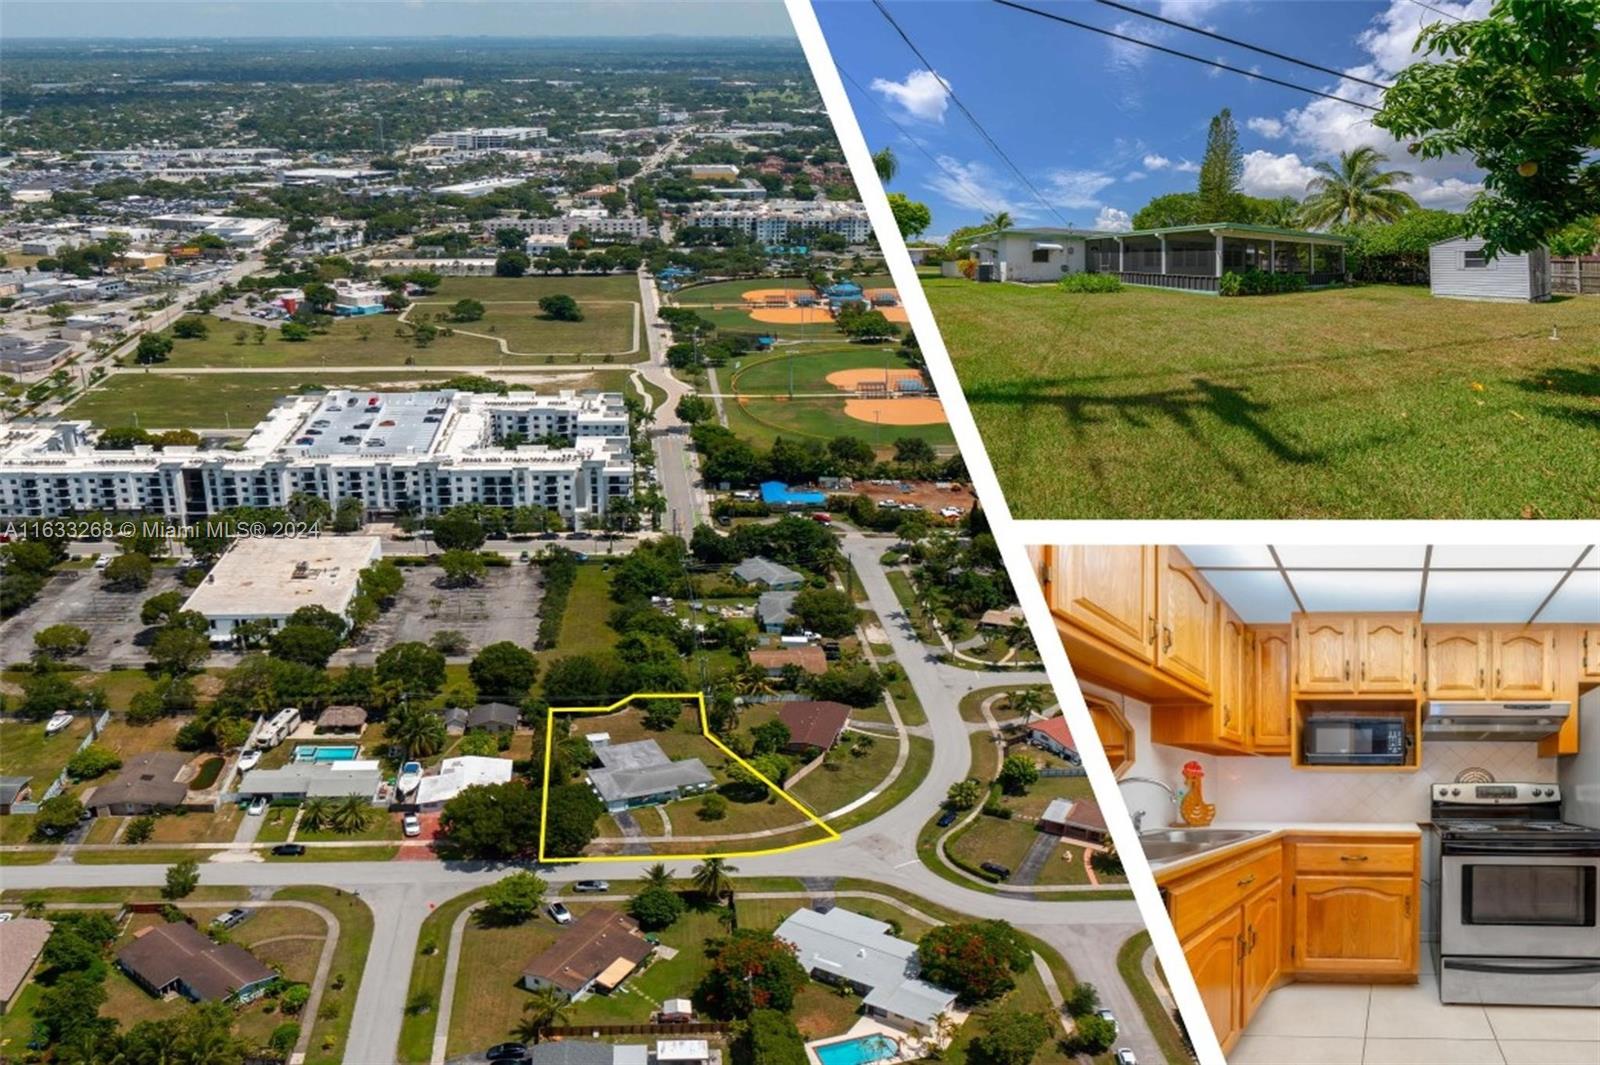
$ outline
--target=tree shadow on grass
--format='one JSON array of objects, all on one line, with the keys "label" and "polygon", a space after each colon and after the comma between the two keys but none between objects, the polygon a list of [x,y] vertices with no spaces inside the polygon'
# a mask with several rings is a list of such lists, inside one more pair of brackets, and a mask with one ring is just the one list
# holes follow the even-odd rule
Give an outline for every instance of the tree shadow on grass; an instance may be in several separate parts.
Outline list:
[{"label": "tree shadow on grass", "polygon": [[[1546,368],[1516,382],[1517,387],[1528,393],[1553,398],[1554,402],[1542,404],[1543,411],[1552,416],[1566,420],[1584,428],[1600,430],[1600,364],[1592,364],[1586,368],[1574,366]],[[1588,401],[1587,408],[1573,406],[1570,400]]]}]

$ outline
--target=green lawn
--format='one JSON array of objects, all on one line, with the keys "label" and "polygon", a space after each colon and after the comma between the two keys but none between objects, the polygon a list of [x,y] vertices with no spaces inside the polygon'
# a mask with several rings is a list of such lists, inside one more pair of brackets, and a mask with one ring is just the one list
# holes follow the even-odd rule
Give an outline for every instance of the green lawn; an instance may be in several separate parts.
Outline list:
[{"label": "green lawn", "polygon": [[898,438],[923,438],[936,447],[948,447],[954,444],[953,432],[947,423],[916,425],[891,425],[862,420],[845,413],[846,398],[741,398],[736,400],[724,399],[724,407],[729,427],[735,434],[767,448],[780,436],[790,439],[804,438],[825,441],[837,436],[853,436],[864,440],[886,455]]},{"label": "green lawn", "polygon": [[69,406],[66,417],[89,420],[100,426],[125,426],[136,422],[144,428],[247,428],[259,421],[276,402],[306,383],[330,387],[401,388],[436,385],[449,374],[416,372],[383,374],[325,374],[309,369],[303,373],[241,374],[123,373],[112,375]]},{"label": "green lawn", "polygon": [[470,919],[463,931],[462,962],[457,976],[447,1051],[451,1057],[479,1050],[511,1038],[530,993],[517,983],[527,962],[556,942],[561,928],[543,914],[515,927],[485,927]]},{"label": "green lawn", "polygon": [[822,765],[813,770],[788,790],[820,815],[825,815],[860,797],[881,783],[893,767],[899,746],[892,737],[866,733],[846,733],[845,737]]},{"label": "green lawn", "polygon": [[445,277],[437,291],[423,298],[450,303],[463,298],[474,298],[482,301],[505,300],[537,300],[547,295],[566,294],[580,301],[588,299],[623,300],[637,301],[640,295],[639,282],[633,274],[603,276],[596,275],[574,276],[531,276],[520,278],[480,277]]},{"label": "green lawn", "polygon": [[334,951],[329,980],[313,1030],[306,1059],[307,1065],[334,1065],[341,1061],[373,933],[372,911],[357,896],[331,888],[308,886],[279,889],[274,895],[275,899],[304,901],[318,904],[333,912],[340,923],[339,939]]},{"label": "green lawn", "polygon": [[680,305],[689,306],[718,303],[741,303],[745,292],[757,290],[783,288],[809,290],[810,286],[807,278],[795,276],[780,277],[765,277],[716,282],[681,289],[673,294],[674,302]]},{"label": "green lawn", "polygon": [[44,722],[0,722],[0,775],[30,777],[36,801],[42,798],[44,791],[60,773],[88,732],[89,722],[88,717],[79,715],[68,728],[52,736],[46,736]]},{"label": "green lawn", "polygon": [[611,649],[619,639],[618,635],[606,622],[614,605],[610,599],[610,574],[601,562],[592,562],[579,566],[564,612],[559,639],[554,652],[559,655],[586,653]]},{"label": "green lawn", "polygon": [[1023,518],[1576,518],[1600,515],[1600,482],[1592,475],[1600,433],[1599,301],[1570,297],[1542,305],[1435,300],[1423,289],[1385,285],[1233,300],[1138,288],[1107,295],[1067,294],[1049,286],[977,285],[950,278],[923,282],[977,423],[1014,515]]},{"label": "green lawn", "polygon": [[[1136,999],[1142,1015],[1169,1062],[1191,1061],[1192,1055],[1170,1013],[1144,974],[1142,959],[1151,946],[1151,937],[1148,931],[1141,931],[1128,939],[1119,950],[1117,961],[1118,971]],[[1157,974],[1161,975],[1160,964],[1156,961]]]},{"label": "green lawn", "polygon": [[458,335],[450,340],[466,340],[485,362],[499,356],[499,343],[465,334],[480,334],[504,339],[512,355],[541,355],[551,353],[632,354],[636,350],[635,325],[638,319],[637,292],[632,301],[580,301],[584,319],[577,322],[558,321],[544,316],[536,300],[499,300],[487,302],[484,319],[458,324],[445,320],[451,306],[450,302],[418,301],[410,317],[423,313],[431,315],[435,323],[448,324]]}]

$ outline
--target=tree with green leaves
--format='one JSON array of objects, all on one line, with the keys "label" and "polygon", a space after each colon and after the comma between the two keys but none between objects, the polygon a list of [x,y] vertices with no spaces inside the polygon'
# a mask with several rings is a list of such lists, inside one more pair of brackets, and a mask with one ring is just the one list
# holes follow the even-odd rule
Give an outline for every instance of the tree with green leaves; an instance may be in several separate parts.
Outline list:
[{"label": "tree with green leaves", "polygon": [[35,658],[50,662],[60,661],[83,654],[88,648],[91,639],[88,631],[78,626],[63,623],[49,626],[36,632],[33,637]]},{"label": "tree with green leaves", "polygon": [[1031,759],[1020,755],[1009,755],[1004,760],[997,779],[1003,791],[1009,795],[1023,795],[1039,778],[1039,768]]},{"label": "tree with green leaves", "polygon": [[875,171],[884,185],[891,184],[898,171],[898,161],[891,148],[886,147],[871,155]]},{"label": "tree with green leaves", "polygon": [[[1010,1007],[990,1011],[981,1021],[981,1031],[969,1042],[968,1057],[976,1065],[1028,1065],[1050,1038],[1053,1025],[1043,1015]],[[1100,1021],[1099,1017],[1079,1018],[1080,1025],[1086,1020]],[[1104,1052],[1104,1045],[1092,1053]]]},{"label": "tree with green leaves", "polygon": [[727,864],[724,859],[717,857],[709,857],[695,868],[691,875],[691,881],[694,891],[707,902],[715,903],[732,894],[733,884],[730,875],[738,871],[736,867]]},{"label": "tree with green leaves", "polygon": [[483,319],[486,313],[485,305],[481,301],[471,298],[462,298],[452,305],[450,312],[450,317],[452,321],[463,323],[474,322]]},{"label": "tree with green leaves", "polygon": [[1540,246],[1565,225],[1600,214],[1600,158],[1593,149],[1600,144],[1600,0],[1497,0],[1483,19],[1433,21],[1422,29],[1413,48],[1420,58],[1397,75],[1373,121],[1425,160],[1467,154],[1484,173],[1483,188],[1466,210],[1469,231],[1483,237],[1490,259],[1503,250],[1519,254]]},{"label": "tree with green leaves", "polygon": [[904,193],[894,192],[888,194],[887,198],[898,228],[904,238],[911,239],[926,231],[932,223],[931,211],[925,203],[911,200]]},{"label": "tree with green leaves", "polygon": [[168,867],[165,876],[165,882],[161,892],[163,899],[176,900],[188,897],[199,884],[200,876],[197,860],[190,858],[185,858]]},{"label": "tree with green leaves", "polygon": [[443,655],[422,642],[412,641],[393,645],[378,655],[375,665],[377,679],[382,683],[394,685],[401,691],[416,697],[423,697],[435,695],[444,686],[446,661]]},{"label": "tree with green leaves", "polygon": [[794,947],[769,933],[739,928],[725,939],[708,945],[710,964],[694,996],[697,1002],[703,1002],[708,1013],[720,1019],[747,1018],[754,1010],[767,1009],[786,1012],[793,1008],[796,992],[809,981],[809,976],[797,960]]},{"label": "tree with green leaves", "polygon": [[477,584],[486,572],[487,566],[483,558],[478,552],[461,549],[452,549],[443,553],[439,560],[445,586],[453,588],[471,587]]},{"label": "tree with green leaves", "polygon": [[577,301],[568,294],[553,294],[540,298],[539,306],[545,317],[556,321],[573,322],[583,321],[584,315]]},{"label": "tree with green leaves", "polygon": [[536,1044],[541,1041],[547,1029],[561,1024],[567,1019],[571,1006],[570,1000],[559,990],[549,987],[537,988],[524,1002],[522,1018],[514,1031],[515,1036],[520,1042]]},{"label": "tree with green leaves", "polygon": [[536,846],[540,831],[538,796],[521,780],[513,780],[506,783],[468,787],[444,805],[440,820],[440,834],[442,841],[465,857],[485,859],[508,859],[526,855]]},{"label": "tree with green leaves", "polygon": [[1197,193],[1200,212],[1204,215],[1203,221],[1229,221],[1236,208],[1242,169],[1242,159],[1238,142],[1238,131],[1228,108],[1223,108],[1209,123],[1206,145],[1199,172]]},{"label": "tree with green leaves", "polygon": [[43,801],[35,815],[31,836],[38,841],[57,841],[77,827],[85,810],[80,800],[72,794],[62,793]]},{"label": "tree with green leaves", "polygon": [[986,920],[937,926],[924,934],[918,945],[918,956],[922,977],[932,983],[951,989],[968,1005],[989,1001],[1009,991],[1015,985],[1014,974],[1024,971],[1032,962],[1032,951],[1018,933],[1004,921]]},{"label": "tree with green leaves", "polygon": [[1301,225],[1319,229],[1339,224],[1358,224],[1366,222],[1392,222],[1418,207],[1414,199],[1396,186],[1410,181],[1414,175],[1402,170],[1383,171],[1379,167],[1388,157],[1371,146],[1363,146],[1349,152],[1341,152],[1337,165],[1324,161],[1317,161],[1313,167],[1319,175],[1308,184],[1308,197],[1300,207]]},{"label": "tree with green leaves", "polygon": [[488,922],[496,926],[520,925],[537,916],[549,885],[534,873],[525,870],[518,870],[496,882],[489,888],[482,910]]},{"label": "tree with green leaves", "polygon": [[530,651],[511,641],[500,641],[488,645],[478,652],[468,667],[468,672],[480,696],[519,702],[526,697],[538,675],[538,660]]},{"label": "tree with green leaves", "polygon": [[438,754],[447,743],[448,735],[444,720],[440,715],[419,702],[407,702],[391,712],[385,723],[385,733],[388,741],[398,747],[406,760],[418,760]]},{"label": "tree with green leaves", "polygon": [[965,810],[973,808],[982,800],[984,791],[983,785],[975,779],[969,778],[953,784],[948,788],[945,803],[950,809]]},{"label": "tree with green leaves", "polygon": [[138,553],[122,554],[111,560],[102,572],[105,585],[113,590],[130,591],[140,590],[148,586],[153,575],[153,565],[149,557]]},{"label": "tree with green leaves", "polygon": [[670,927],[684,912],[686,905],[677,893],[669,889],[646,886],[629,901],[629,912],[645,931],[657,931]]}]

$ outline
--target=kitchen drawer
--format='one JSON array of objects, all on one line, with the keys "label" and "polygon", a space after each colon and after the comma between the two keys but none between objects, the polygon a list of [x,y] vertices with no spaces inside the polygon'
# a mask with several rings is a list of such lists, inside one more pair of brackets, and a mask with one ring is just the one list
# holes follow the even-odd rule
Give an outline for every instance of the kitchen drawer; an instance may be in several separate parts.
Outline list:
[{"label": "kitchen drawer", "polygon": [[1177,936],[1181,940],[1196,932],[1230,908],[1241,905],[1245,898],[1283,874],[1283,856],[1281,844],[1275,841],[1245,853],[1217,869],[1197,873],[1174,883],[1167,890],[1169,910]]},{"label": "kitchen drawer", "polygon": [[1353,875],[1412,874],[1416,867],[1418,848],[1416,844],[1393,842],[1366,842],[1357,840],[1345,842],[1297,842],[1293,844],[1293,859],[1295,871],[1299,873],[1320,873]]}]

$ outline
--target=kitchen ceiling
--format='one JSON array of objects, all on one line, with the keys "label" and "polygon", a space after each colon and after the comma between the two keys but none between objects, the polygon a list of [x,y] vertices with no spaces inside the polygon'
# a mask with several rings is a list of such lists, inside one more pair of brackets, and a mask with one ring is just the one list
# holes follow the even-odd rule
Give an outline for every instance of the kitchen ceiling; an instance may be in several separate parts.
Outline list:
[{"label": "kitchen ceiling", "polygon": [[1259,624],[1286,623],[1295,611],[1420,611],[1424,623],[1600,623],[1600,551],[1593,546],[1405,546],[1199,545],[1180,548],[1245,622]]}]

